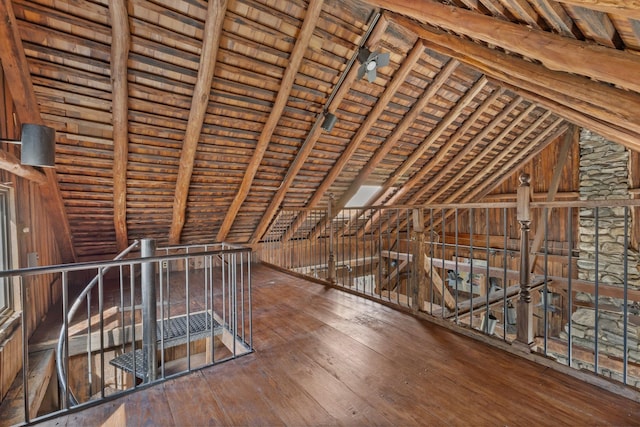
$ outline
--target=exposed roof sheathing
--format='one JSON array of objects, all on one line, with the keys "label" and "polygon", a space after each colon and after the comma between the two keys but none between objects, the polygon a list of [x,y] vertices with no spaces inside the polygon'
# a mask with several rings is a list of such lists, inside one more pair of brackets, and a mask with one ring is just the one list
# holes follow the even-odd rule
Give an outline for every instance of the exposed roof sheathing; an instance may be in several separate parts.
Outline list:
[{"label": "exposed roof sheathing", "polygon": [[[332,193],[339,208],[362,183],[384,186],[377,203],[409,204],[476,201],[546,145],[561,135],[570,123],[585,126],[633,149],[640,147],[640,99],[637,76],[640,69],[640,6],[616,1],[593,3],[586,0],[454,0],[441,3],[429,1],[247,0],[131,0],[124,2],[69,0],[2,0],[15,15],[32,87],[43,122],[57,130],[57,180],[74,250],[80,258],[114,254],[129,240],[154,237],[161,245],[169,242],[200,243],[222,238],[231,242],[257,242],[266,234],[299,226],[310,229],[320,218],[279,213],[284,209],[325,207]],[[354,79],[359,45],[390,53],[390,65],[379,69],[375,82]],[[326,111],[339,118],[331,133],[319,128]]]}]

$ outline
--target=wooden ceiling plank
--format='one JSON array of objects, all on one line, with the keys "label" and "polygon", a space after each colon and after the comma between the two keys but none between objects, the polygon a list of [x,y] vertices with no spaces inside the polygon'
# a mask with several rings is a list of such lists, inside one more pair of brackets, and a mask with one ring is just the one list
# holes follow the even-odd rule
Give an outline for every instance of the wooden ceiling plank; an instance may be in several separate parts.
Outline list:
[{"label": "wooden ceiling plank", "polygon": [[598,1],[590,0],[555,0],[559,3],[570,5],[581,6],[586,8],[627,17],[628,18],[640,20],[640,4],[635,0],[596,0]]},{"label": "wooden ceiling plank", "polygon": [[591,39],[604,46],[612,48],[623,47],[623,44],[613,23],[605,13],[588,9],[580,6],[567,5],[567,9],[574,21],[585,37]]},{"label": "wooden ceiling plank", "polygon": [[614,138],[619,143],[640,147],[640,141],[633,136],[640,134],[640,117],[633,112],[640,110],[640,95],[582,77],[548,70],[543,67],[461,39],[455,36],[424,28],[402,17],[394,16],[400,24],[407,26],[425,40],[429,47],[439,52],[456,58],[482,71],[487,75],[498,80],[542,96],[554,101],[554,105],[559,103],[580,112],[585,118],[597,117],[600,125],[605,121],[615,127],[622,122],[631,132],[627,132],[628,136],[624,138]]},{"label": "wooden ceiling plank", "polygon": [[[522,103],[523,99],[522,97],[518,97],[506,107],[488,124],[461,149],[453,158],[450,162],[452,164],[457,164],[475,148],[477,144],[483,140],[492,130],[506,119],[507,119],[510,113]],[[446,168],[442,168],[434,177],[430,179],[428,183],[409,199],[408,204],[416,203],[423,195],[430,191],[439,184],[440,181],[445,177],[448,172]]]},{"label": "wooden ceiling plank", "polygon": [[[487,164],[483,169],[485,171],[491,171],[524,140],[535,130],[539,127],[551,116],[551,112],[547,111],[522,133],[516,138]],[[477,188],[477,184],[485,179],[485,174],[478,173],[462,187],[449,196],[447,198],[445,203],[449,203],[453,202],[469,188]],[[562,123],[563,119],[557,119],[553,124],[549,126],[537,137],[532,140],[528,145],[533,146],[539,143],[541,139],[540,135],[544,135],[550,132]],[[499,169],[498,168],[497,173],[505,175],[510,168],[512,163],[508,162]],[[489,154],[491,150],[488,147],[472,162],[477,164],[480,160]],[[433,202],[435,198],[431,197],[429,202]]]},{"label": "wooden ceiling plank", "polygon": [[[537,108],[537,104],[532,104],[523,111],[497,136],[485,147],[483,148],[482,152],[471,161],[466,164],[453,178],[448,180],[447,184],[440,187],[439,190],[430,197],[427,203],[432,203],[436,201],[438,197],[444,194],[453,186],[463,182],[462,178],[474,167],[481,161],[492,154],[490,153],[499,146],[512,130],[522,122]],[[500,153],[494,157],[490,164],[491,165],[497,164],[496,159],[501,159],[526,136],[534,129],[547,119],[551,112],[546,112],[532,125],[529,127],[509,144],[507,149],[502,149]],[[455,200],[454,196],[458,195],[459,190],[448,198]],[[473,181],[477,179],[475,176],[467,185],[471,186]],[[494,166],[488,166],[483,169],[488,170]],[[466,181],[464,186],[467,186]]]},{"label": "wooden ceiling plank", "polygon": [[[370,176],[399,140],[421,114],[438,91],[447,81],[459,65],[458,60],[450,60],[440,71],[415,103],[401,121],[360,171],[349,187],[335,203],[333,209],[331,218],[327,217],[317,226],[315,231],[310,238],[315,238],[326,223],[334,218],[346,205]],[[386,191],[384,188],[390,188],[396,181],[396,179],[389,179],[377,193],[371,199],[377,199],[378,195]],[[475,83],[479,90],[470,90],[471,100],[485,86],[486,81]],[[463,100],[458,105],[463,104],[466,106],[470,100],[466,102]],[[445,117],[442,122],[450,123]],[[438,136],[442,133],[438,131]]]},{"label": "wooden ceiling plank", "polygon": [[640,93],[640,80],[635,78],[640,72],[640,57],[625,52],[572,39],[555,34],[530,28],[517,24],[482,15],[462,9],[445,5],[429,0],[419,0],[411,2],[405,2],[397,0],[367,0],[367,3],[464,35],[473,39],[478,39],[541,62],[548,69],[587,76],[596,80],[610,83]]},{"label": "wooden ceiling plank", "polygon": [[223,24],[229,0],[209,0],[204,30],[200,66],[194,90],[188,121],[181,152],[178,174],[176,181],[174,202],[171,226],[169,233],[169,244],[176,244],[180,243],[181,234],[185,221],[189,188],[193,171],[196,152],[209,100]]},{"label": "wooden ceiling plank", "polygon": [[[504,94],[504,89],[497,89],[483,103],[447,141],[429,161],[405,183],[402,187],[398,189],[387,203],[393,205],[398,201],[412,188],[420,183],[424,177],[442,162],[449,152],[459,141],[476,121],[483,114],[491,107],[498,98]],[[513,109],[518,104],[513,103]],[[470,143],[466,145],[472,145],[472,141]],[[484,126],[485,129],[489,126]]]},{"label": "wooden ceiling plank", "polygon": [[[318,122],[325,116],[321,115],[312,129],[288,170],[276,194],[272,199],[261,220],[253,234],[250,243],[253,244],[257,243],[263,236],[277,212],[284,198],[313,149],[322,132]],[[331,104],[327,108],[327,112],[334,113],[350,89],[357,76],[358,67],[352,67],[347,74],[342,84],[331,101]],[[382,37],[387,28],[389,21],[383,16],[372,31],[367,41],[372,50]]]},{"label": "wooden ceiling plank", "polygon": [[529,0],[532,5],[538,13],[538,14],[544,18],[550,28],[556,32],[564,36],[576,38],[581,38],[582,35],[577,28],[575,24],[564,8],[555,0]]},{"label": "wooden ceiling plank", "polygon": [[[500,93],[496,93],[486,101],[478,114],[478,110],[470,118],[449,141],[449,143],[443,146],[432,160],[427,163],[416,175],[419,178],[411,179],[395,194],[384,204],[388,206],[399,202],[401,197],[409,191],[410,187],[414,187],[420,184],[423,177],[439,164],[453,146],[476,121],[484,111],[489,108],[503,91],[495,91]],[[457,164],[484,138],[512,112],[523,101],[523,97],[518,97],[507,106],[489,123],[483,126],[482,130],[467,143],[449,162],[451,164]],[[416,204],[422,196],[433,189],[445,177],[448,172],[447,168],[441,168],[437,174],[433,177],[404,204],[407,205]],[[379,216],[376,212],[367,222],[358,235],[368,232],[373,225],[379,220]],[[385,220],[385,223],[380,225],[381,228],[385,229],[396,220],[397,215],[394,214]]]},{"label": "wooden ceiling plank", "polygon": [[112,107],[113,142],[114,155],[113,162],[113,193],[114,225],[118,252],[123,251],[128,245],[127,218],[127,175],[128,153],[128,61],[130,42],[130,33],[126,0],[114,0],[109,3],[109,10],[112,30],[111,55],[111,61],[110,65],[113,90]]},{"label": "wooden ceiling plank", "polygon": [[[424,45],[420,39],[415,44],[374,106],[347,146],[322,182],[308,203],[306,208],[312,208],[316,206],[340,174],[367,135],[387,106],[392,100],[399,88],[404,84],[406,79],[411,71],[417,63],[424,51]],[[303,211],[289,229],[283,238],[285,241],[291,238],[306,219],[308,211]]]},{"label": "wooden ceiling plank", "polygon": [[[5,73],[6,79],[10,82],[9,86],[19,119],[23,123],[44,124],[32,83],[29,67],[20,36],[19,30],[10,0],[0,0],[0,14],[3,18],[0,24],[0,59]],[[47,182],[40,187],[43,203],[48,214],[61,258],[63,263],[71,263],[76,261],[76,255],[71,237],[71,231],[58,184],[57,176],[54,168],[44,168]]]},{"label": "wooden ceiling plank", "polygon": [[[478,177],[474,180],[476,184],[481,181],[487,185],[478,185],[472,193],[464,198],[463,202],[468,202],[476,200],[483,197],[515,173],[519,169],[524,166],[552,142],[565,133],[570,125],[562,125],[564,119],[558,117],[552,124],[548,126],[536,137],[529,144],[530,147],[538,147],[534,150],[529,152],[524,150],[513,157],[499,169],[492,173],[488,178],[482,179]],[[513,148],[509,148],[505,153],[501,154],[500,159],[496,158],[492,163],[494,166]],[[534,130],[533,126],[518,139],[521,140]],[[511,147],[514,147],[519,141],[515,140]]]},{"label": "wooden ceiling plank", "polygon": [[239,211],[249,192],[250,188],[275,129],[285,108],[303,58],[311,39],[322,9],[323,0],[311,0],[307,9],[306,15],[299,35],[289,59],[289,63],[282,80],[278,94],[268,119],[264,126],[253,155],[233,202],[229,208],[217,235],[217,241],[222,242],[228,234]]}]

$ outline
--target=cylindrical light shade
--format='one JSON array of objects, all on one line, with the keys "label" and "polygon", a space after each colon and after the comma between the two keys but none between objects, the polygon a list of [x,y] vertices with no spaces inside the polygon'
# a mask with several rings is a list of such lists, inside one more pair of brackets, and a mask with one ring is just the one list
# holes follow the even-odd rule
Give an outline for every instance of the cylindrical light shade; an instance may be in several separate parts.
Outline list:
[{"label": "cylindrical light shade", "polygon": [[21,163],[24,165],[46,167],[55,167],[55,129],[46,126],[34,124],[22,124],[21,149]]},{"label": "cylindrical light shade", "polygon": [[321,126],[322,129],[330,133],[336,123],[337,121],[337,117],[333,114],[328,112],[325,114],[325,118]]}]

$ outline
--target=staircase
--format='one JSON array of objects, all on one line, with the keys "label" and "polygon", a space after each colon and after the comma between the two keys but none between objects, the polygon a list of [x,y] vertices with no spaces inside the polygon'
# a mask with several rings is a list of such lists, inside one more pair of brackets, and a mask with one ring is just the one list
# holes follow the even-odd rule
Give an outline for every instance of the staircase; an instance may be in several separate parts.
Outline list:
[{"label": "staircase", "polygon": [[[174,317],[169,319],[157,321],[156,335],[159,348],[165,349],[206,338],[211,338],[222,334],[223,327],[211,317],[211,313],[206,311]],[[109,363],[113,366],[119,368],[128,373],[133,374],[140,379],[145,379],[147,376],[147,369],[148,363],[145,355],[142,349],[135,349],[137,350],[125,353],[113,359]]]}]

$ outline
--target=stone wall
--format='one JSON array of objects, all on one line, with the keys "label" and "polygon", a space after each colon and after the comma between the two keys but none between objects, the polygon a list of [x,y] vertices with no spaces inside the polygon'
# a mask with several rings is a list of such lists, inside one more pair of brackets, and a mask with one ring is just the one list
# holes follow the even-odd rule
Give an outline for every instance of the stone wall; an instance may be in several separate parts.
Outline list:
[{"label": "stone wall", "polygon": [[[581,209],[579,213],[579,243],[578,278],[594,282],[597,278],[599,283],[622,288],[624,283],[625,223],[625,208],[598,208],[596,221],[596,209]],[[609,141],[587,130],[582,130],[580,137],[580,196],[582,200],[609,200],[630,198],[628,172],[629,154],[625,147]],[[598,297],[598,340],[599,354],[621,359],[623,355],[624,345],[624,327],[623,300],[606,297]],[[595,347],[595,329],[596,317],[594,308],[580,307],[571,315],[573,344],[590,350]],[[638,320],[638,304],[628,304],[628,329],[627,334],[629,362],[640,362],[640,352]],[[637,251],[627,248],[628,267],[627,276],[629,289],[640,289],[640,256]],[[590,293],[579,293],[576,298],[579,302],[595,304],[595,295]],[[589,361],[579,360],[574,362],[574,366],[594,370]],[[601,367],[601,372],[621,380],[620,373],[613,370],[606,370]],[[627,219],[627,231],[633,226],[629,212]],[[598,248],[598,266],[596,274],[596,244]],[[640,379],[634,379],[629,382],[637,386]],[[566,332],[562,337],[567,338]]]}]

